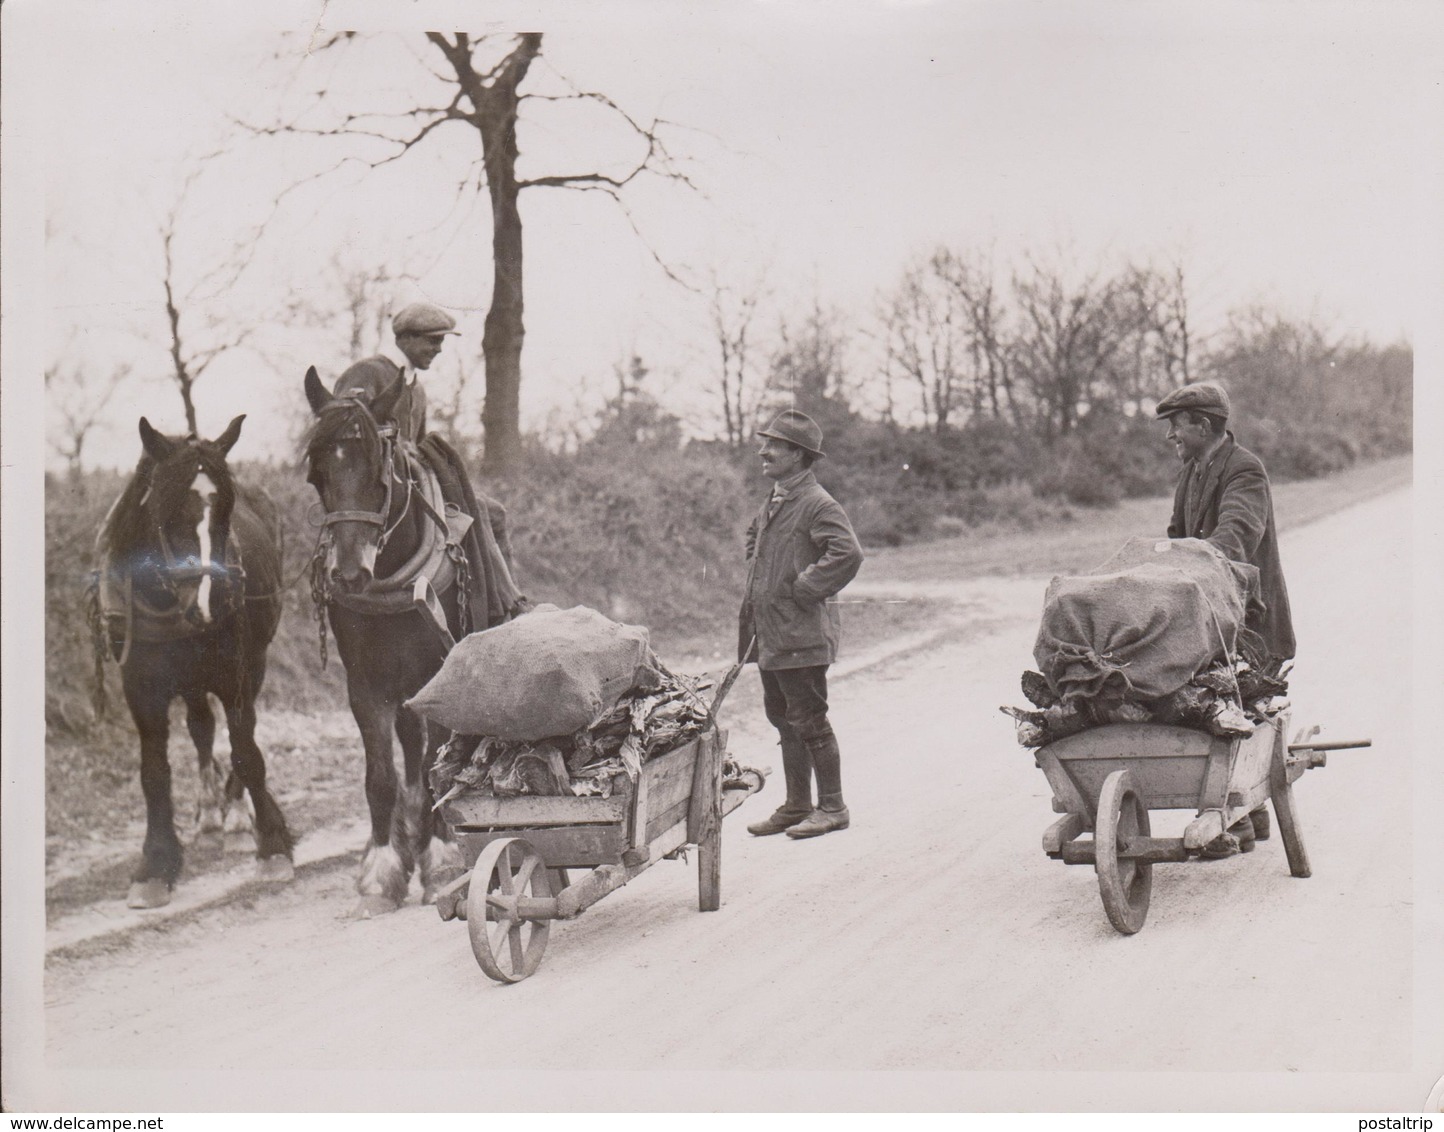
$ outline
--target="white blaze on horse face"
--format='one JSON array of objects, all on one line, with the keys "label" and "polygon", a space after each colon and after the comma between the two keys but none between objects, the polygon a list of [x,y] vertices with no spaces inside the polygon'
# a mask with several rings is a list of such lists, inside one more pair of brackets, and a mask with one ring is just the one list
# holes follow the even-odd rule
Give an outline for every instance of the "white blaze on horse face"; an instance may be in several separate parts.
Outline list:
[{"label": "white blaze on horse face", "polygon": [[197,527],[197,535],[200,549],[199,554],[200,564],[207,569],[199,584],[197,606],[203,621],[211,621],[210,602],[212,580],[209,570],[211,563],[211,540],[210,527],[211,511],[216,490],[214,484],[205,473],[200,472],[194,482],[194,489],[199,495],[201,502],[201,514]]}]

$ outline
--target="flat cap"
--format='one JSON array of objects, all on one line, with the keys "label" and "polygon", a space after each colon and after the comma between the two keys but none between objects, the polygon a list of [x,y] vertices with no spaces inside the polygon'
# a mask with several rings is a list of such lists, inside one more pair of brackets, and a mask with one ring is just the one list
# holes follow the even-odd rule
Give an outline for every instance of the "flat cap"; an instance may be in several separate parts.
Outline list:
[{"label": "flat cap", "polygon": [[779,413],[767,429],[759,430],[758,435],[789,442],[807,451],[817,457],[825,457],[822,448],[823,434],[819,425],[809,416],[797,410],[787,409]]},{"label": "flat cap", "polygon": [[1156,417],[1162,419],[1182,411],[1190,410],[1226,419],[1230,416],[1230,403],[1227,393],[1220,385],[1210,382],[1198,382],[1185,385],[1173,391],[1160,400],[1155,411]]},{"label": "flat cap", "polygon": [[411,334],[427,336],[454,334],[461,333],[455,329],[456,323],[453,317],[440,307],[424,302],[417,302],[408,305],[394,315],[392,321],[392,328],[395,335]]}]

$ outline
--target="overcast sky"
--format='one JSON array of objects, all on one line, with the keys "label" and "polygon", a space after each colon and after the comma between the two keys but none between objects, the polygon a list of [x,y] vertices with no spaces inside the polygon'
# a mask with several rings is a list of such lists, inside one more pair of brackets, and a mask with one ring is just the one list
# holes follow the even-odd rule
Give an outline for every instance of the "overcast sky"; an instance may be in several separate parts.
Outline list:
[{"label": "overcast sky", "polygon": [[[20,180],[43,190],[43,279],[41,364],[72,356],[97,375],[129,362],[139,377],[110,409],[92,455],[102,463],[133,463],[136,416],[178,429],[180,398],[167,386],[158,229],[193,159],[225,141],[228,116],[263,122],[317,82],[384,100],[426,89],[424,27],[545,31],[544,54],[526,89],[558,89],[559,77],[608,94],[640,120],[660,115],[687,128],[672,135],[704,195],[644,186],[632,209],[646,245],[612,204],[594,195],[535,190],[525,197],[527,314],[522,413],[532,425],[601,396],[613,364],[635,350],[650,362],[673,403],[695,413],[710,373],[704,302],[666,279],[647,246],[692,280],[768,289],[775,309],[797,312],[815,293],[863,328],[881,290],[938,243],[987,251],[1006,269],[1026,251],[1065,252],[1082,268],[1135,260],[1183,263],[1198,324],[1215,330],[1229,308],[1256,301],[1381,341],[1416,337],[1421,314],[1434,309],[1439,243],[1439,22],[1434,5],[994,2],[595,4],[565,18],[534,4],[525,23],[464,24],[441,10],[329,3],[320,34],[349,27],[390,31],[337,63],[304,57],[305,32],[322,8],[300,4],[206,15],[152,3],[10,0],[5,6],[6,143],[32,166]],[[457,311],[465,337],[449,348],[480,377],[479,339],[491,282],[485,205],[456,201],[455,182],[476,143],[460,128],[432,148],[371,177],[345,174],[304,195],[272,227],[261,263],[214,309],[237,321],[313,289],[332,256],[419,273],[395,301],[425,294]],[[240,353],[217,363],[197,390],[202,432],[214,435],[235,412],[249,412],[244,454],[283,452],[300,406],[300,372],[343,356],[341,320],[267,339],[265,357]],[[182,212],[180,265],[192,274],[215,259],[317,152],[249,144],[200,180]],[[586,161],[618,162],[626,142],[595,120],[553,108],[522,124],[523,172],[571,171]]]}]

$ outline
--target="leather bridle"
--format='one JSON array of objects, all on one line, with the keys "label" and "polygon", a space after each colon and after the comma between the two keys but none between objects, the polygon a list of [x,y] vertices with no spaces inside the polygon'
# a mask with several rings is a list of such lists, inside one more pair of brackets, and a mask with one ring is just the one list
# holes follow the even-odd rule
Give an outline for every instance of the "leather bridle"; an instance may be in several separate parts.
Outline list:
[{"label": "leather bridle", "polygon": [[[318,541],[325,541],[330,528],[341,523],[353,522],[378,527],[377,553],[381,552],[408,513],[415,488],[414,479],[408,474],[404,479],[397,473],[395,462],[397,427],[391,423],[375,425],[381,445],[380,472],[384,494],[380,509],[374,512],[362,509],[344,509],[324,512],[320,521],[321,532]],[[393,485],[402,485],[407,491],[401,509],[394,522],[388,524],[393,502]],[[360,436],[361,425],[358,421],[351,431],[343,435],[342,439]]]}]

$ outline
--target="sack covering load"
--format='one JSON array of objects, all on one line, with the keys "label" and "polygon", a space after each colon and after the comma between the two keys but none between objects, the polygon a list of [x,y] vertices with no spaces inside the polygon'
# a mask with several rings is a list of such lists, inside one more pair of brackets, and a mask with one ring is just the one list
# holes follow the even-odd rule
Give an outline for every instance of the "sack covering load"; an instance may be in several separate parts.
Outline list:
[{"label": "sack covering load", "polygon": [[451,650],[439,672],[406,705],[427,719],[456,732],[508,740],[531,740],[573,734],[612,710],[622,696],[635,689],[656,689],[661,679],[646,628],[617,623],[582,605],[564,611],[543,606],[507,623],[465,637]]},{"label": "sack covering load", "polygon": [[1202,539],[1131,538],[1113,557],[1088,575],[1054,578],[1048,589],[1034,656],[1041,672],[1065,706],[1081,699],[1152,700],[1176,693],[1214,662],[1235,655],[1249,602],[1258,600],[1259,585],[1257,568],[1231,561]]}]

